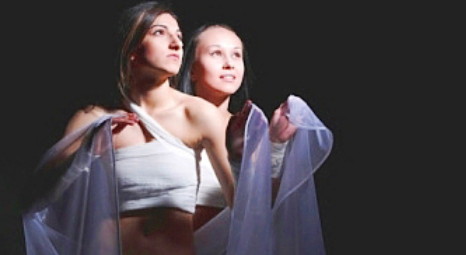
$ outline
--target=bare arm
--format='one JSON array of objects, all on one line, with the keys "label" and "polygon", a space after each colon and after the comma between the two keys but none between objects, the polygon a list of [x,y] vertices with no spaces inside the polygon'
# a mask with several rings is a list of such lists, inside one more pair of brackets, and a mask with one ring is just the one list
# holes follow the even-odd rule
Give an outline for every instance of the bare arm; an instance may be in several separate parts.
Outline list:
[{"label": "bare arm", "polygon": [[211,105],[200,107],[196,118],[196,122],[201,131],[203,137],[202,141],[202,145],[206,150],[217,177],[220,183],[227,203],[230,208],[232,208],[233,204],[235,188],[235,183],[230,164],[228,160],[228,152],[226,148],[226,131],[225,133],[227,120],[225,116],[221,115],[218,109]]},{"label": "bare arm", "polygon": [[[65,130],[64,136],[76,131],[81,128],[90,124],[99,118],[106,114],[110,114],[110,112],[103,108],[99,106],[88,106],[88,108],[77,111],[68,123]],[[126,127],[124,126],[136,124],[139,120],[135,113],[129,113],[123,110],[119,110],[113,113],[121,114],[121,116],[112,117],[112,133],[114,134],[118,133]],[[82,139],[79,139],[76,143],[75,147],[72,152],[72,153],[82,144]]]},{"label": "bare arm", "polygon": [[[62,139],[69,135],[90,124],[94,121],[99,117],[103,115],[100,111],[100,109],[92,106],[85,107],[87,108],[77,110],[67,124],[62,138]],[[60,164],[68,159],[70,155],[74,154],[77,150],[81,144],[83,140],[83,136],[80,136],[68,146],[58,154],[56,155],[47,162],[45,162],[44,168],[52,168]]]},{"label": "bare arm", "polygon": [[[94,106],[92,105],[85,108],[78,110],[72,117],[67,124],[64,131],[63,138],[89,125],[96,120],[109,112],[103,108],[99,106]],[[46,165],[52,167],[68,159],[70,155],[74,154],[81,145],[83,141],[84,137],[82,136],[77,138],[74,142],[49,162]],[[128,114],[112,118],[112,132],[116,133],[122,130],[123,127],[127,125],[132,125],[134,124],[139,120],[135,114],[129,113]]]}]

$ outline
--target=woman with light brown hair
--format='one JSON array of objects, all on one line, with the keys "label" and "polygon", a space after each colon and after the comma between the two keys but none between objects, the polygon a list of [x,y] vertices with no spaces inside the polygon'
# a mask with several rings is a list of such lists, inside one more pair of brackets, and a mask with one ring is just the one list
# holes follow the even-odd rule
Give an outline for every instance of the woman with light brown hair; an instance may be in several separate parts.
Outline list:
[{"label": "woman with light brown hair", "polygon": [[[64,137],[45,158],[45,163],[40,171],[48,171],[51,166],[61,165],[63,161],[73,162],[63,175],[50,196],[33,206],[24,216],[27,252],[31,254],[126,254],[158,254],[195,255],[193,239],[193,216],[195,209],[198,186],[199,154],[205,150],[215,170],[227,206],[232,207],[235,183],[227,157],[225,142],[225,133],[218,121],[222,116],[217,108],[203,99],[180,92],[171,86],[172,79],[179,71],[183,55],[182,33],[175,14],[164,4],[157,2],[142,2],[124,11],[120,20],[120,47],[118,84],[122,93],[121,104],[116,110],[94,106],[78,111],[67,124]],[[110,172],[104,177],[88,177],[102,172],[101,168]],[[71,190],[82,179],[83,185]],[[107,214],[99,213],[108,210]]]}]

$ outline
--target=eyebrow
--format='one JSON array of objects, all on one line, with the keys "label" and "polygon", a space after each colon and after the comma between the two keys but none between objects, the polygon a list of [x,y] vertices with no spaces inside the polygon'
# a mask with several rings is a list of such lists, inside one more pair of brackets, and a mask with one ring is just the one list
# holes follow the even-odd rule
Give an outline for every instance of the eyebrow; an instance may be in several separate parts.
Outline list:
[{"label": "eyebrow", "polygon": [[[207,48],[216,47],[222,48],[222,46],[218,44],[215,44],[207,46]],[[242,47],[240,46],[236,46],[232,48],[235,49],[240,49],[241,51]]]}]

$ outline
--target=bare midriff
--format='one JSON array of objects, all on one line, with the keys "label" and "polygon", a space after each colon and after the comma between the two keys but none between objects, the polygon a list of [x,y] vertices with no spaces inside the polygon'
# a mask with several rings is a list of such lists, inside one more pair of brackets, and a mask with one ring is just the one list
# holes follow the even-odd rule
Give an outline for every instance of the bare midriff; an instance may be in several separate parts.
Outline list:
[{"label": "bare midriff", "polygon": [[120,216],[121,239],[123,255],[194,255],[193,226],[193,214],[173,208],[153,208],[141,210],[124,212]]}]

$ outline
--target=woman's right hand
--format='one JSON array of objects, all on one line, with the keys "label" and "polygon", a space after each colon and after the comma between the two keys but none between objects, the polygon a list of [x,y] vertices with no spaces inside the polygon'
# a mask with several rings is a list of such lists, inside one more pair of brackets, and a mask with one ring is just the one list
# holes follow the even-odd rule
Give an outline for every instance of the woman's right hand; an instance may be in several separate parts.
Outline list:
[{"label": "woman's right hand", "polygon": [[133,113],[127,113],[121,116],[115,117],[112,118],[112,133],[115,134],[120,132],[128,125],[133,125],[139,122],[139,118],[138,118],[137,114]]}]

